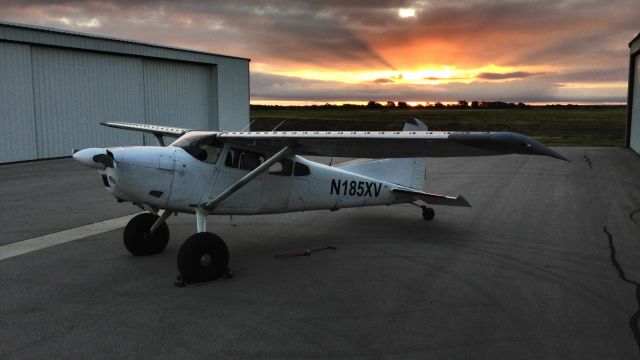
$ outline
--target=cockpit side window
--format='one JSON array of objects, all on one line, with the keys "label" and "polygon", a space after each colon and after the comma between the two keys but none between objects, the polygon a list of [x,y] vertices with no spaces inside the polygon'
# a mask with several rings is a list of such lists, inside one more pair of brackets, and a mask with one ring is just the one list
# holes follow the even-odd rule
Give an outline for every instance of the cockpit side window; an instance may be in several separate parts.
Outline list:
[{"label": "cockpit side window", "polygon": [[227,154],[225,161],[225,166],[235,168],[246,170],[252,170],[256,168],[264,162],[266,158],[262,154],[251,151],[238,149],[234,148],[230,148]]},{"label": "cockpit side window", "polygon": [[305,176],[310,175],[310,170],[308,166],[298,162],[296,162],[294,168],[294,176]]},{"label": "cockpit side window", "polygon": [[215,164],[220,154],[223,144],[216,136],[208,133],[193,132],[195,133],[188,133],[174,142],[172,146],[180,147],[192,156],[201,161],[206,162],[211,164]]}]

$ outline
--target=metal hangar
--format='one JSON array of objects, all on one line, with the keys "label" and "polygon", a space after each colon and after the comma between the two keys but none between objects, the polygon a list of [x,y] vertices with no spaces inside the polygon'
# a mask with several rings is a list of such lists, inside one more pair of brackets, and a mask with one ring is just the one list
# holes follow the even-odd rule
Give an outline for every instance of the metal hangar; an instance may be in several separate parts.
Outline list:
[{"label": "metal hangar", "polygon": [[0,163],[69,156],[74,148],[118,146],[155,143],[151,137],[113,130],[99,125],[100,121],[125,121],[201,129],[240,130],[249,123],[249,59],[214,54],[47,28],[0,22],[0,154]]},{"label": "metal hangar", "polygon": [[630,61],[629,74],[627,114],[628,115],[626,137],[626,146],[634,150],[635,152],[640,154],[640,55],[640,33],[629,43],[630,51]]}]

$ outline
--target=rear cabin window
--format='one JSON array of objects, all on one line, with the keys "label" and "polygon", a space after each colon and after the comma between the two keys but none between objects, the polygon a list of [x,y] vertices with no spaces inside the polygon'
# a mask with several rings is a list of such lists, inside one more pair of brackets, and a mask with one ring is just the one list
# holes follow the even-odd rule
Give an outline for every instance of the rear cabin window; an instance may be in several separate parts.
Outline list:
[{"label": "rear cabin window", "polygon": [[310,175],[310,171],[309,167],[303,164],[296,162],[294,168],[294,176],[305,176]]},{"label": "rear cabin window", "polygon": [[252,170],[256,168],[260,165],[265,161],[264,155],[252,151],[230,148],[227,154],[225,161],[225,166],[235,168],[246,170]]},{"label": "rear cabin window", "polygon": [[285,158],[277,162],[270,167],[268,171],[269,174],[283,176],[291,176],[293,169],[293,161]]}]

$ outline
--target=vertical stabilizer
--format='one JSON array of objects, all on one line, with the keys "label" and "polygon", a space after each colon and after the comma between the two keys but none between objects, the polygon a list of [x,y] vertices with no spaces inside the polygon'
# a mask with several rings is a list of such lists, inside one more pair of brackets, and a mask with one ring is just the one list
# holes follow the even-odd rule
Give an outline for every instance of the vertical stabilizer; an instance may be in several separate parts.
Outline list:
[{"label": "vertical stabilizer", "polygon": [[[415,189],[422,190],[426,179],[426,158],[394,158],[390,159],[373,160],[361,163],[343,166],[342,169],[352,172],[368,176]],[[414,118],[406,121],[404,126],[403,131],[428,131],[427,126],[420,120]]]},{"label": "vertical stabilizer", "polygon": [[[422,190],[424,186],[426,179],[426,158],[411,158],[407,159],[394,159],[400,161],[406,161],[408,166],[412,173],[411,183],[409,187]],[[423,121],[413,118],[406,121],[402,131],[429,131],[427,126]]]}]

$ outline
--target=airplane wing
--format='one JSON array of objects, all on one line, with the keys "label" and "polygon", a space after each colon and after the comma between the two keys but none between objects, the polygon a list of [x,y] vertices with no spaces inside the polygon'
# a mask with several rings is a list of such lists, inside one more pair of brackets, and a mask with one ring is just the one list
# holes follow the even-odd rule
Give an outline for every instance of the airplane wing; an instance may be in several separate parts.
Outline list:
[{"label": "airplane wing", "polygon": [[151,133],[157,136],[167,136],[176,138],[181,136],[186,133],[194,129],[189,129],[174,127],[163,126],[146,124],[132,123],[128,122],[102,122],[99,124],[109,127]]},{"label": "airplane wing", "polygon": [[369,131],[363,132],[349,131],[279,131],[277,132],[222,132],[215,135],[226,142],[247,147],[252,147],[268,152],[275,152],[287,146],[297,155],[307,155],[364,158],[440,157],[486,156],[508,154],[523,154],[548,156],[568,161],[565,157],[535,140],[520,134],[509,132],[447,132],[425,131]]},{"label": "airplane wing", "polygon": [[[280,131],[276,132],[211,132],[211,137],[216,137],[231,144],[252,148],[269,153],[275,153],[287,146],[295,154],[304,155],[363,158],[450,157],[483,156],[509,154],[520,154],[548,156],[568,161],[564,156],[548,148],[543,144],[524,135],[510,132],[449,132],[427,131]],[[163,146],[162,136],[179,137],[193,129],[120,122],[102,122],[101,124],[109,127],[153,133]]]}]

